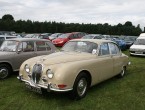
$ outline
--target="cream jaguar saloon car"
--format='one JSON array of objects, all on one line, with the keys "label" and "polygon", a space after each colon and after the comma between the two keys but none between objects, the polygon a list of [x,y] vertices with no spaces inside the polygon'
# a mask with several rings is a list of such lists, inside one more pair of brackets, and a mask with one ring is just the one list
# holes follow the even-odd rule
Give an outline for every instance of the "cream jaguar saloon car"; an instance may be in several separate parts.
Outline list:
[{"label": "cream jaguar saloon car", "polygon": [[80,99],[86,96],[86,94],[88,90],[88,88],[105,80],[117,75],[121,77],[125,76],[125,71],[129,62],[128,60],[128,56],[122,53],[117,44],[112,41],[105,40],[87,39],[78,39],[76,40],[72,40],[65,44],[65,45],[62,49],[62,51],[54,53],[47,55],[36,57],[29,59],[22,64],[20,68],[19,75],[17,78],[25,83],[28,88],[36,92],[41,93],[41,91],[45,89],[49,92],[53,91],[58,92],[68,92],[69,90],[71,98],[76,99]]},{"label": "cream jaguar saloon car", "polygon": [[13,71],[18,71],[22,63],[26,60],[30,58],[42,55],[45,55],[50,54],[56,51],[57,50],[55,46],[51,43],[51,41],[41,39],[21,38],[14,38],[16,39],[11,39],[5,40],[2,44],[0,48],[0,79],[4,79],[8,77]]}]

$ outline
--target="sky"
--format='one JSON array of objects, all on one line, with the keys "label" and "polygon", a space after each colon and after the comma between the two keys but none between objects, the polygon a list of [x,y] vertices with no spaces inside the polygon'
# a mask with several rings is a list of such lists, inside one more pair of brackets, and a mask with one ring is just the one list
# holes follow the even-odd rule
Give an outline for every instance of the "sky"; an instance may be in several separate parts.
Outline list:
[{"label": "sky", "polygon": [[107,23],[112,25],[116,25],[119,23],[123,24],[127,21],[131,21],[136,27],[139,23],[141,27],[141,28],[145,27],[145,8],[144,3],[145,5],[145,0],[0,0],[0,17],[1,19],[3,15],[7,14],[11,14],[14,18],[16,20],[28,20],[44,22],[45,21],[52,21],[70,23],[85,23],[85,24],[89,23],[96,24],[100,23],[102,24]]}]

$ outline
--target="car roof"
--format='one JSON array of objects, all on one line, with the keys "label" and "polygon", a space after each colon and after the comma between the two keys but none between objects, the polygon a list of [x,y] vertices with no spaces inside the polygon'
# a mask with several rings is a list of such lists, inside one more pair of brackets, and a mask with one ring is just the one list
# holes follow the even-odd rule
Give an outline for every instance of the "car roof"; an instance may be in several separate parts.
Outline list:
[{"label": "car roof", "polygon": [[106,41],[106,43],[110,42],[115,43],[114,41],[101,39],[75,39],[73,40],[69,40],[72,41],[86,41],[93,42],[98,44],[105,43]]},{"label": "car roof", "polygon": [[7,35],[0,35],[0,37],[8,37],[17,38],[17,36],[13,36]]},{"label": "car roof", "polygon": [[46,39],[31,38],[14,38],[12,39],[8,39],[6,40],[10,40],[23,41],[50,41]]}]

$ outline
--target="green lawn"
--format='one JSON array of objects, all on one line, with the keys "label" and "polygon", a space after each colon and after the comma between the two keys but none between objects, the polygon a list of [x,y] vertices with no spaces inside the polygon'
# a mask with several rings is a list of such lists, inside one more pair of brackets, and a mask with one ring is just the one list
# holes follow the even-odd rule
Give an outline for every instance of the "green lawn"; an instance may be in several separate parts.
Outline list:
[{"label": "green lawn", "polygon": [[[16,77],[19,73],[16,73],[9,78],[5,80],[0,80],[0,110],[145,110],[145,57],[130,57],[130,60],[132,63],[129,67],[127,71],[127,75],[123,78],[119,79],[115,77],[97,85],[93,87],[88,91],[87,95],[84,99],[77,101],[73,101],[68,98],[67,94],[51,93],[49,93],[42,95],[32,92],[26,89],[24,83],[20,83],[17,79]],[[128,54],[128,51],[125,51],[126,54]]]}]

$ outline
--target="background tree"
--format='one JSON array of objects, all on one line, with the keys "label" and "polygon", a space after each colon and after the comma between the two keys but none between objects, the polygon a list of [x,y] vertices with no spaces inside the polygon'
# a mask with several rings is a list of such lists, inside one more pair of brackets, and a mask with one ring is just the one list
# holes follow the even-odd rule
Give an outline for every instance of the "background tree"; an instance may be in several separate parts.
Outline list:
[{"label": "background tree", "polygon": [[7,14],[3,16],[2,19],[3,20],[14,20],[14,17],[12,15],[8,14]]},{"label": "background tree", "polygon": [[14,20],[13,16],[9,14],[5,15],[0,20],[0,31],[14,31],[20,33],[24,32],[29,33],[59,33],[76,32],[84,32],[92,34],[100,34],[117,35],[127,35],[138,36],[142,31],[140,27],[140,25],[135,26],[131,23],[133,22],[128,21],[123,24],[119,23],[119,24],[113,26],[107,23],[101,24],[102,23],[94,24],[87,24],[81,23],[83,24],[75,23],[70,23],[58,22],[52,21],[46,22],[48,21],[43,22],[27,20],[28,21],[23,20],[19,20],[15,21]]}]

